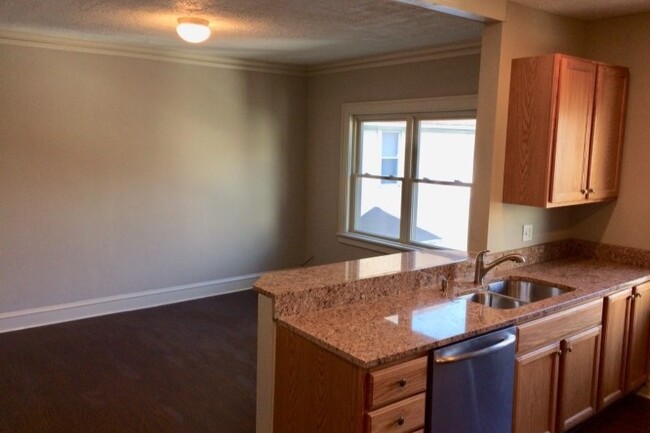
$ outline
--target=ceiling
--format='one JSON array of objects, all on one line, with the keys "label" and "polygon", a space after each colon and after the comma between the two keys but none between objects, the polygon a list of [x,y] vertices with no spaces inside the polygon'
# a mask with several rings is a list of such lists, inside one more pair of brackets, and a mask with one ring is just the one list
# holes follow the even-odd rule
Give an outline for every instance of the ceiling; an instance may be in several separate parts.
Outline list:
[{"label": "ceiling", "polygon": [[[0,5],[0,31],[17,32],[147,48],[193,52],[208,55],[259,61],[300,65],[315,65],[375,55],[479,40],[483,24],[409,4],[410,0],[113,0],[1,0]],[[650,0],[514,0],[518,3],[557,14],[588,20],[650,10]],[[174,34],[177,17],[196,16],[209,19],[214,37],[199,46],[189,46]]]},{"label": "ceiling", "polygon": [[650,0],[513,0],[517,3],[556,14],[588,21],[592,20],[645,12],[650,12]]},{"label": "ceiling", "polygon": [[[0,5],[0,30],[5,30],[60,37],[71,37],[106,43],[120,43],[149,48],[192,50],[204,54],[252,60],[305,65],[313,65],[360,57],[480,39],[483,24],[391,0],[107,0],[1,0]],[[176,37],[175,28],[178,17],[197,16],[210,20],[213,37],[201,46],[190,46]]]}]

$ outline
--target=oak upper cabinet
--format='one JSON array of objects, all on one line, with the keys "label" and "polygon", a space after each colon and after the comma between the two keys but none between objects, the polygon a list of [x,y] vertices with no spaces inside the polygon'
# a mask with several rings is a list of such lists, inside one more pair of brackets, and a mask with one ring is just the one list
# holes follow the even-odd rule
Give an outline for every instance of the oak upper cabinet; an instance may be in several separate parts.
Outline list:
[{"label": "oak upper cabinet", "polygon": [[628,79],[628,69],[558,54],[512,60],[503,202],[543,207],[555,207],[601,201],[614,198],[618,192],[621,150]]},{"label": "oak upper cabinet", "polygon": [[603,408],[629,392],[644,384],[648,377],[648,365],[650,330],[650,283],[645,283],[636,287],[620,291],[605,298],[601,366],[598,399],[599,410]]},{"label": "oak upper cabinet", "polygon": [[518,338],[516,359],[513,422],[513,433],[552,433],[565,431],[592,415],[596,410],[602,312],[602,300],[598,300],[518,326]]}]

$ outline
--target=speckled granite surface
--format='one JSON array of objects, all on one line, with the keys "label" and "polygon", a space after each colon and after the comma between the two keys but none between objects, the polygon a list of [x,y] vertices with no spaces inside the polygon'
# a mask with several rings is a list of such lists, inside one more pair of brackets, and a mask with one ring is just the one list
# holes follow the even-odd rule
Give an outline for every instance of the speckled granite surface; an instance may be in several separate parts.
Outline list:
[{"label": "speckled granite surface", "polygon": [[441,277],[450,278],[454,268],[452,265],[466,261],[468,257],[465,253],[449,251],[442,252],[411,252],[325,265],[274,272],[262,276],[255,284],[255,290],[273,299],[275,318],[310,312],[358,302],[366,302],[400,294],[411,289],[438,283]]},{"label": "speckled granite surface", "polygon": [[[494,309],[460,299],[456,295],[484,289],[472,283],[473,263],[471,259],[453,264],[442,262],[431,267],[417,267],[412,253],[380,257],[384,263],[393,263],[390,273],[362,278],[340,274],[334,274],[335,285],[327,286],[327,269],[341,272],[346,263],[284,272],[269,274],[256,283],[256,289],[266,295],[273,294],[278,325],[288,327],[308,339],[362,367],[371,368],[495,329],[541,317],[650,279],[650,257],[641,250],[633,251],[619,247],[605,247],[581,241],[563,241],[515,251],[527,256],[528,264],[524,266],[501,265],[491,279],[505,277],[529,279],[574,290],[562,295],[509,310]],[[441,293],[439,281],[442,276],[452,280],[447,298]],[[292,276],[307,275],[311,272],[319,276],[318,284],[309,284],[315,280],[305,276],[303,288],[299,279],[292,281]],[[286,283],[261,290],[261,285],[286,279]],[[490,255],[488,262],[512,251]]]}]

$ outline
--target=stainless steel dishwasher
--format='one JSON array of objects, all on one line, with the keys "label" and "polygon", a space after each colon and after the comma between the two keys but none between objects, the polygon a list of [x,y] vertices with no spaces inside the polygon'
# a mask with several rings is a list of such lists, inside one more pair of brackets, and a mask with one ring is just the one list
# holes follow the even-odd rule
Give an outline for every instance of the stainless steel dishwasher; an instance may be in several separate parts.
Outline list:
[{"label": "stainless steel dishwasher", "polygon": [[516,328],[511,327],[460,342],[431,352],[429,365],[426,422],[426,433],[511,433],[512,421]]}]

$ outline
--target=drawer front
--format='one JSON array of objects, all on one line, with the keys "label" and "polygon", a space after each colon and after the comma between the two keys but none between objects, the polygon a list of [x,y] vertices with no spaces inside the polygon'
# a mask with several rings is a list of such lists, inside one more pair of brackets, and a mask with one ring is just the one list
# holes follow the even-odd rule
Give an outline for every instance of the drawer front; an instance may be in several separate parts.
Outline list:
[{"label": "drawer front", "polygon": [[367,417],[368,433],[405,433],[420,429],[424,426],[425,418],[425,393],[422,393],[384,407],[367,413]]},{"label": "drawer front", "polygon": [[602,321],[603,299],[598,300],[587,303],[556,314],[521,325],[517,327],[518,333],[517,353],[522,353],[560,340],[566,337],[600,324]]},{"label": "drawer front", "polygon": [[425,391],[426,387],[427,367],[427,356],[420,358],[370,373],[370,379],[368,397],[368,407],[373,408],[411,396]]}]

